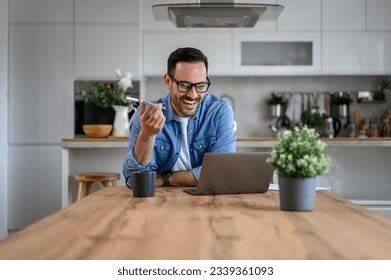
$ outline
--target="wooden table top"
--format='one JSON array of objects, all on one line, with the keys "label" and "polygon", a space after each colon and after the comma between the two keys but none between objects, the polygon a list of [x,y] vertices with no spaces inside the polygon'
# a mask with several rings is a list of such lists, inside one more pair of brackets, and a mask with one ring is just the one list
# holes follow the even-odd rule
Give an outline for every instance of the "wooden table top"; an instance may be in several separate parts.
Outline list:
[{"label": "wooden table top", "polygon": [[159,188],[154,198],[133,198],[130,191],[124,187],[107,187],[36,223],[17,233],[7,240],[0,243],[0,259],[391,259],[391,221],[360,206],[355,205],[328,192],[318,192],[315,212],[287,212],[279,210],[279,192],[271,191],[263,194],[226,195],[220,196],[193,196],[183,192],[178,188]]}]

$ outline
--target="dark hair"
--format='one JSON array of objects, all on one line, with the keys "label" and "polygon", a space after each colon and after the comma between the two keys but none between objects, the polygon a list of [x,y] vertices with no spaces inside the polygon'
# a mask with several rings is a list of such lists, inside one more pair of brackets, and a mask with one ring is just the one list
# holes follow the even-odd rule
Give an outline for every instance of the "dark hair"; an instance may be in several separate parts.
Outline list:
[{"label": "dark hair", "polygon": [[195,48],[190,47],[186,47],[184,48],[179,48],[170,54],[170,55],[167,62],[167,73],[173,75],[175,74],[176,64],[179,62],[201,62],[205,63],[206,71],[208,71],[208,61],[206,56],[199,50]]}]

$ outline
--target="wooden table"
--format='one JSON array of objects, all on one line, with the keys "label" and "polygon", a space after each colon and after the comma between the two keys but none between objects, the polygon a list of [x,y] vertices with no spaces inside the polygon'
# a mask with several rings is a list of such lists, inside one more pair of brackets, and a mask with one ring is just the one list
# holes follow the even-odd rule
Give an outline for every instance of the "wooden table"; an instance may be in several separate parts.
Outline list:
[{"label": "wooden table", "polygon": [[317,197],[316,210],[312,212],[286,212],[279,209],[279,192],[271,191],[264,194],[230,195],[218,196],[194,196],[184,193],[179,188],[168,188],[158,189],[155,198],[133,198],[130,191],[123,187],[108,187],[91,195],[13,235],[10,239],[0,243],[0,259],[391,259],[391,221],[385,218],[327,192],[318,192]]}]

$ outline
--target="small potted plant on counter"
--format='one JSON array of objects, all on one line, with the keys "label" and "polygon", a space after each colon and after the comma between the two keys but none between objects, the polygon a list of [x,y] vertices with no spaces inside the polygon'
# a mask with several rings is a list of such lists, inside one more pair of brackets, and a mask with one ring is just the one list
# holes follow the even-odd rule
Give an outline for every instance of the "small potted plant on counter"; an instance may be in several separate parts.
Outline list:
[{"label": "small potted plant on counter", "polygon": [[283,113],[283,109],[284,111],[287,104],[287,103],[286,99],[281,95],[278,95],[274,93],[271,93],[271,97],[267,100],[267,105],[269,105],[270,111],[270,115],[273,117],[281,117]]},{"label": "small potted plant on counter", "polygon": [[282,210],[297,211],[313,211],[315,204],[315,189],[316,177],[325,173],[328,171],[329,161],[325,154],[325,143],[320,140],[318,134],[312,129],[305,127],[301,129],[296,127],[293,131],[288,131],[280,138],[278,143],[274,146],[270,156],[267,160],[274,168],[277,172],[278,176],[280,195],[280,206]]},{"label": "small potted plant on counter", "polygon": [[97,114],[101,119],[104,115],[109,116],[104,119],[105,124],[113,124],[113,136],[118,137],[129,137],[131,119],[129,119],[128,115],[133,109],[134,102],[127,100],[127,90],[133,86],[131,78],[132,78],[131,72],[127,72],[125,76],[121,76],[121,72],[118,68],[117,72],[117,76],[120,80],[116,83],[106,82],[96,82],[92,91],[88,92],[84,90],[80,93],[84,98],[86,104],[92,108],[92,110],[97,110],[101,112]]},{"label": "small potted plant on counter", "polygon": [[338,92],[340,93],[332,95],[332,101],[337,107],[338,108],[337,111],[339,117],[343,118],[347,117],[348,113],[348,105],[352,103],[352,99],[349,93]]}]

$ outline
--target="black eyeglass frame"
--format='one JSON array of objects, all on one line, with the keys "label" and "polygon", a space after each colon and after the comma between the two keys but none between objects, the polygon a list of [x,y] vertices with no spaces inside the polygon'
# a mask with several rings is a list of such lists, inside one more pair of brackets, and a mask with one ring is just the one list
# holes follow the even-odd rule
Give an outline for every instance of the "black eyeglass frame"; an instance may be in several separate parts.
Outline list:
[{"label": "black eyeglass frame", "polygon": [[[193,87],[195,88],[196,92],[200,93],[204,93],[207,92],[211,84],[211,83],[208,77],[206,77],[207,81],[207,82],[192,83],[187,81],[179,81],[174,78],[171,74],[168,74],[171,80],[177,84],[177,89],[179,92],[186,93],[191,91]],[[185,83],[191,85],[190,89],[186,91],[179,90],[179,83]],[[199,84],[206,84],[207,86],[206,90],[201,92],[197,90],[197,85],[201,85]]]}]

